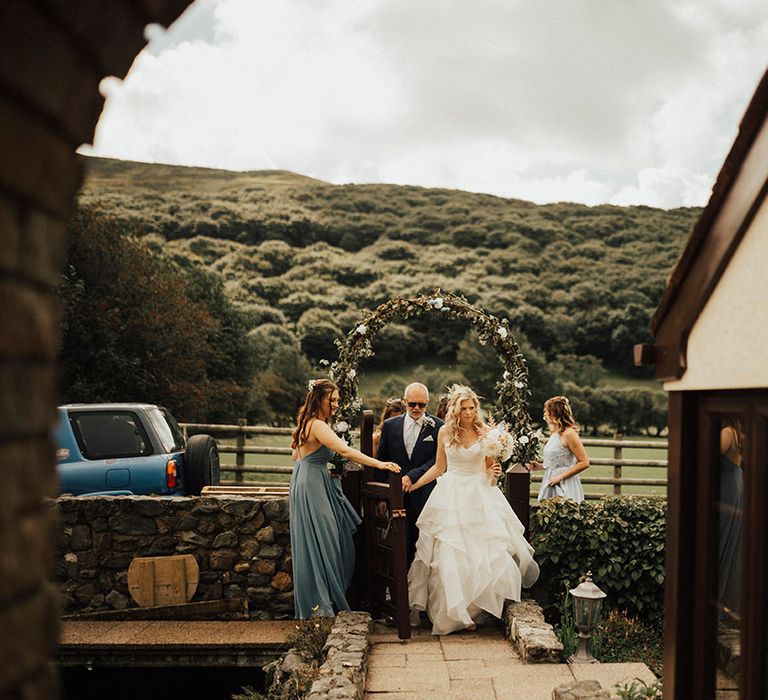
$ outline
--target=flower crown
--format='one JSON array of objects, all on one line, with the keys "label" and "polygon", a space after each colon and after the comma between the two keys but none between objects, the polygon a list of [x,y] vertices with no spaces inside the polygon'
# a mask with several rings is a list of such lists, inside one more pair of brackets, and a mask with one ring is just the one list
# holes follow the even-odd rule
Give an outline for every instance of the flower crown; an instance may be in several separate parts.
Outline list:
[{"label": "flower crown", "polygon": [[448,391],[447,395],[450,403],[452,403],[459,394],[467,394],[479,403],[483,397],[479,396],[475,391],[468,386],[456,383],[449,387],[446,387]]}]

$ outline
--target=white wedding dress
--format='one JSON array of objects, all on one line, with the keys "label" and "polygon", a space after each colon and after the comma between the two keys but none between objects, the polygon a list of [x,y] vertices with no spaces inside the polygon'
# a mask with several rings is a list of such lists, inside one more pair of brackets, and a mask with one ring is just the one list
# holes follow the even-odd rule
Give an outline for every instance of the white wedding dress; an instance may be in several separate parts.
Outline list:
[{"label": "white wedding dress", "polygon": [[433,624],[432,634],[446,634],[470,627],[484,610],[500,619],[505,599],[520,600],[521,587],[529,587],[538,579],[539,567],[533,559],[533,550],[524,537],[524,528],[500,490],[490,485],[485,466],[485,453],[479,441],[470,447],[446,448],[448,464],[446,472],[440,477],[417,522],[419,533],[415,557],[408,573],[410,608],[421,611],[426,610]]}]

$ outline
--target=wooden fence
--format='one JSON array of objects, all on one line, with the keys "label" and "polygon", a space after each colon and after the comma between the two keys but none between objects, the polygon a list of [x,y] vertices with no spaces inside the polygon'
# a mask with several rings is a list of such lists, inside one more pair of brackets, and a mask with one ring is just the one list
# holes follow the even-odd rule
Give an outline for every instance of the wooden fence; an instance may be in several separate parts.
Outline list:
[{"label": "wooden fence", "polygon": [[[617,435],[610,439],[584,438],[583,442],[590,458],[591,468],[580,476],[588,499],[597,499],[608,494],[641,494],[662,498],[666,497],[667,440],[627,439]],[[260,485],[286,485],[293,470],[290,445],[291,428],[260,426],[248,426],[243,418],[235,425],[214,424],[184,423],[180,426],[185,434],[206,433],[217,439],[222,459],[222,485],[239,485],[256,482]],[[535,499],[543,472],[533,472],[531,476],[531,498]],[[637,476],[645,471],[652,472],[649,477]],[[228,455],[234,455],[234,460],[229,460]]]}]

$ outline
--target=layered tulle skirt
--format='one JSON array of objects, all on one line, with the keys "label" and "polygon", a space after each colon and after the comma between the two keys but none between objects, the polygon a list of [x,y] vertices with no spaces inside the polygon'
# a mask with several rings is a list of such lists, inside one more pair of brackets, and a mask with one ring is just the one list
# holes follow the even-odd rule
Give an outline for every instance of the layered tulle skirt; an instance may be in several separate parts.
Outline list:
[{"label": "layered tulle skirt", "polygon": [[440,477],[417,522],[419,533],[415,557],[408,574],[410,604],[412,609],[427,611],[433,625],[432,634],[446,634],[472,626],[483,611],[500,618],[505,600],[520,600],[521,588],[531,586],[538,579],[539,569],[533,558],[533,550],[524,537],[524,528],[500,490],[490,485],[484,473],[465,474],[449,472]]}]

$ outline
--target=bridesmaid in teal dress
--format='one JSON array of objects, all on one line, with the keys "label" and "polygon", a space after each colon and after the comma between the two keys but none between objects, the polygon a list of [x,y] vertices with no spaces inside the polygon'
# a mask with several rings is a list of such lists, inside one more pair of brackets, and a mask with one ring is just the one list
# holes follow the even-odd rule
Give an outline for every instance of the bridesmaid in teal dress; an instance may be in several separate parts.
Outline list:
[{"label": "bridesmaid in teal dress", "polygon": [[399,472],[400,466],[390,462],[381,462],[350,447],[334,433],[329,424],[339,405],[339,393],[335,384],[325,379],[311,380],[304,404],[299,411],[292,441],[293,455],[297,461],[291,479],[289,496],[295,615],[299,619],[321,616],[332,616],[340,610],[350,610],[345,594],[354,570],[354,534],[361,521],[353,507],[342,492],[340,480],[329,475],[327,464],[334,452],[363,465]]}]

